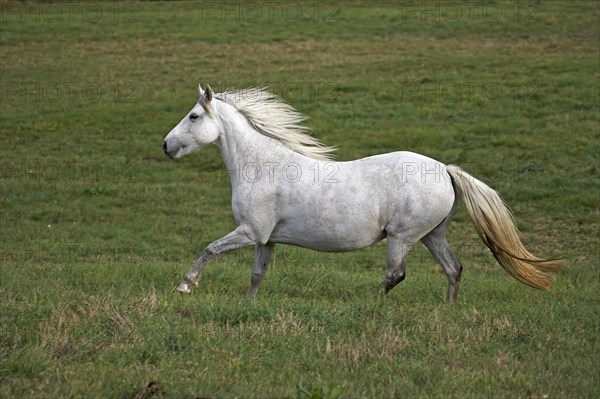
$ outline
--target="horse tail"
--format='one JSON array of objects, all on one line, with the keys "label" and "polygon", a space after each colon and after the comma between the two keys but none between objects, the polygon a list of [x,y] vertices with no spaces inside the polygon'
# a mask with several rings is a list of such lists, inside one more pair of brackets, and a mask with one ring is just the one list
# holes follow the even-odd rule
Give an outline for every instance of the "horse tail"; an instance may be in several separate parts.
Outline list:
[{"label": "horse tail", "polygon": [[525,248],[520,239],[520,234],[516,226],[511,212],[503,200],[497,192],[482,182],[476,179],[455,165],[448,165],[447,170],[453,181],[454,186],[458,187],[467,210],[478,234],[485,244],[489,248],[500,265],[512,276],[523,283],[532,287],[543,290],[548,290],[554,279],[553,273],[557,273],[564,264],[564,260],[556,258],[539,258],[534,256]]}]

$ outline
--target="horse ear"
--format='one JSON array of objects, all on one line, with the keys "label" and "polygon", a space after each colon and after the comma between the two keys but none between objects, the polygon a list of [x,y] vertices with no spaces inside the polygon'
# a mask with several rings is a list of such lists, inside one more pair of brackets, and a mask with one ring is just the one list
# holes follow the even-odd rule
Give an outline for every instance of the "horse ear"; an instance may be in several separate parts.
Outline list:
[{"label": "horse ear", "polygon": [[204,94],[204,90],[203,90],[201,85],[199,82],[198,89],[199,93],[199,97],[202,97]]},{"label": "horse ear", "polygon": [[205,100],[206,102],[210,102],[212,100],[213,96],[213,91],[209,85],[207,83],[205,91]]}]

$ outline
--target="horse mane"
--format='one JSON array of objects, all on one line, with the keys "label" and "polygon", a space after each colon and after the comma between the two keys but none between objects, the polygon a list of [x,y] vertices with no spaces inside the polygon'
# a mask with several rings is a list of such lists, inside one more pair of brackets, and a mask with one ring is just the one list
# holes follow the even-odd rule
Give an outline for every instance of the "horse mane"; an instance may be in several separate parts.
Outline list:
[{"label": "horse mane", "polygon": [[259,133],[277,140],[293,151],[317,160],[333,160],[334,147],[325,146],[319,141],[305,132],[311,129],[302,124],[307,118],[290,105],[286,103],[263,86],[239,90],[228,90],[214,96],[220,100],[232,106],[239,112],[246,117],[249,122]]}]

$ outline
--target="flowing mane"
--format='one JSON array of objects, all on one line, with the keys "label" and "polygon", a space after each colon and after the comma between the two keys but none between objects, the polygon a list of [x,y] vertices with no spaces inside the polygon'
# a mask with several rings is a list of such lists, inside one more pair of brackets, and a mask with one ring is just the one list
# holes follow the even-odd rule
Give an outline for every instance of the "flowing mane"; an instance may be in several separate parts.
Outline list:
[{"label": "flowing mane", "polygon": [[329,160],[333,158],[334,147],[324,146],[320,141],[305,133],[310,129],[303,125],[306,117],[265,88],[251,88],[239,90],[228,90],[214,96],[237,109],[259,133],[278,140],[293,151],[317,160]]}]

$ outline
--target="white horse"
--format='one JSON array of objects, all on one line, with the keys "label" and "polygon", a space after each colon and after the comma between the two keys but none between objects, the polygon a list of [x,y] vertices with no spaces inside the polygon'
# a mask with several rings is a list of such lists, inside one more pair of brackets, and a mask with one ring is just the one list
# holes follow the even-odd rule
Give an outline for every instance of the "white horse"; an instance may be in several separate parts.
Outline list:
[{"label": "white horse", "polygon": [[348,162],[335,162],[330,159],[333,148],[324,146],[305,132],[304,116],[266,90],[257,88],[215,94],[207,84],[205,91],[199,85],[199,100],[191,110],[164,139],[163,150],[170,158],[175,159],[211,144],[218,147],[231,178],[233,215],[238,225],[234,231],[208,245],[198,260],[185,275],[178,288],[179,292],[188,293],[198,284],[199,275],[204,266],[217,255],[247,246],[256,246],[256,251],[248,297],[253,297],[258,291],[277,243],[294,245],[320,251],[336,252],[360,249],[387,238],[387,271],[377,291],[387,292],[405,278],[405,261],[410,248],[420,239],[441,265],[448,279],[447,300],[457,300],[462,267],[446,241],[446,231],[457,206],[457,191],[461,194],[477,232],[504,269],[519,281],[539,289],[548,289],[554,277],[547,272],[557,272],[563,261],[554,258],[542,259],[531,255],[522,244],[511,214],[496,191],[455,166],[446,165],[422,155],[409,152],[388,153]]}]

